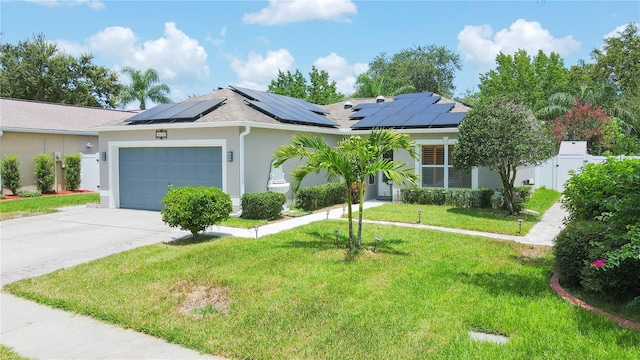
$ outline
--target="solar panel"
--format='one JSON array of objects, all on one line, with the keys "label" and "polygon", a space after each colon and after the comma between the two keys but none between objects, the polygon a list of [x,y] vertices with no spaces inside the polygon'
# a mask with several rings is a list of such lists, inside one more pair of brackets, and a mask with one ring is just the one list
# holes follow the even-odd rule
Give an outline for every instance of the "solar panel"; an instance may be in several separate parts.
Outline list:
[{"label": "solar panel", "polygon": [[413,115],[407,114],[397,114],[389,116],[378,123],[379,126],[386,127],[401,127],[408,121],[413,117]]},{"label": "solar panel", "polygon": [[406,127],[429,127],[432,122],[439,114],[435,113],[420,113],[422,114],[417,114],[413,116],[407,121],[403,125]]},{"label": "solar panel", "polygon": [[338,125],[320,114],[328,114],[326,110],[300,99],[271,93],[238,87],[230,87],[235,91],[248,99],[247,103],[266,114],[273,117],[278,121],[313,125],[335,127]]},{"label": "solar panel", "polygon": [[174,106],[176,104],[170,103],[172,104],[160,104],[152,108],[142,112],[126,120],[126,122],[144,121],[149,119],[151,118],[157,114],[162,112]]},{"label": "solar panel", "polygon": [[454,107],[454,103],[447,103],[445,104],[434,104],[426,108],[424,112],[427,113],[445,113],[449,111]]},{"label": "solar panel", "polygon": [[366,117],[355,124],[351,126],[351,128],[356,129],[368,129],[376,127],[376,125],[380,122],[386,118],[384,118]]},{"label": "solar panel", "polygon": [[429,97],[433,95],[433,92],[425,92],[421,93],[406,93],[400,94],[395,96],[396,99],[407,98],[414,98]]},{"label": "solar panel", "polygon": [[356,110],[358,110],[373,107],[379,107],[383,104],[379,103],[361,103],[359,104],[358,104],[351,109]]},{"label": "solar panel", "polygon": [[165,104],[158,105],[153,108],[130,118],[124,121],[128,123],[143,122],[150,122],[155,121],[160,122],[164,121],[185,120],[194,120],[212,111],[227,99],[212,99],[214,100],[194,101],[187,101],[179,103]]},{"label": "solar panel", "polygon": [[193,119],[201,117],[207,114],[212,111],[226,100],[226,98],[222,99],[217,99],[201,101],[191,101],[196,103],[191,107],[184,111],[180,113],[176,114],[176,118]]},{"label": "solar panel", "polygon": [[431,124],[431,126],[438,126],[442,127],[449,126],[456,126],[460,124],[466,114],[465,112],[452,112],[448,113],[439,114]]}]

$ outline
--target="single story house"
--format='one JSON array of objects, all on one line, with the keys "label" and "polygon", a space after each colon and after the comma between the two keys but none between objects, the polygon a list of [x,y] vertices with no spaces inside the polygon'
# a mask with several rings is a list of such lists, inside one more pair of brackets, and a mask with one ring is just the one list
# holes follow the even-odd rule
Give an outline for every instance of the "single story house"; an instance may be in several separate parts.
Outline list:
[{"label": "single story house", "polygon": [[[420,156],[414,161],[405,150],[388,155],[413,164],[423,187],[461,188],[496,187],[500,184],[498,175],[486,169],[477,169],[467,172],[454,169],[451,165],[451,154],[455,146],[459,123],[469,110],[467,106],[432,93],[406,94],[386,98],[354,99],[325,106],[317,106],[299,99],[234,86],[230,86],[177,104],[163,104],[126,119],[118,119],[94,129],[99,133],[101,207],[158,210],[162,208],[160,201],[167,191],[168,186],[215,186],[230,194],[234,205],[239,205],[243,193],[266,192],[274,151],[299,133],[310,133],[324,137],[329,144],[336,144],[341,137],[358,134],[367,134],[374,128],[392,128],[399,132],[408,134],[416,142]],[[398,196],[399,189],[379,176],[370,180],[367,190],[367,198]],[[325,183],[326,179],[321,175],[307,177],[302,187]],[[288,160],[282,167],[287,181],[296,162]]]},{"label": "single story house", "polygon": [[[131,117],[135,112],[49,103],[34,101],[4,98],[0,98],[0,158],[11,155],[16,155],[20,164],[20,171],[23,187],[29,189],[35,189],[33,157],[44,153],[54,156],[56,176],[55,189],[61,191],[64,187],[64,180],[62,164],[65,155],[78,153],[83,154],[95,154],[99,148],[99,139],[98,132],[94,127],[106,123]],[[85,190],[98,190],[88,183],[97,183],[98,179],[99,168],[96,165],[94,173],[95,181],[89,181],[89,176],[84,180]],[[97,161],[93,160],[94,166]]]}]

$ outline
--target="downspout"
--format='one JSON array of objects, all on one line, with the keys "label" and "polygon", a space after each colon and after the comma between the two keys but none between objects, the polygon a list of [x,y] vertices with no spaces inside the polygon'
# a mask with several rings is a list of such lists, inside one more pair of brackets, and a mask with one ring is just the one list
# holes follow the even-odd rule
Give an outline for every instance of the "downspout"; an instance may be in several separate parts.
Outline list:
[{"label": "downspout", "polygon": [[[240,181],[240,200],[245,192],[245,143],[244,139],[246,135],[248,135],[251,131],[250,126],[245,126],[245,130],[240,134],[239,141],[239,157],[240,175],[239,173]],[[238,210],[240,211],[229,215],[232,217],[239,217],[242,213],[242,209]]]}]

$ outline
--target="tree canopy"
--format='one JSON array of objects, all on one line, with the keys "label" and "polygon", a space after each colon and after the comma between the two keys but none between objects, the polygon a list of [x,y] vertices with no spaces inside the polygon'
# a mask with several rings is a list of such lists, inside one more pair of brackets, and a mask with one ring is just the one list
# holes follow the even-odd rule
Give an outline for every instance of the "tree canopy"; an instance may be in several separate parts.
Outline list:
[{"label": "tree canopy", "polygon": [[155,69],[150,68],[143,72],[139,70],[130,67],[126,67],[121,71],[131,77],[131,84],[125,87],[121,95],[121,102],[122,106],[138,100],[140,110],[146,110],[146,101],[150,100],[156,103],[170,103],[171,99],[167,96],[170,92],[169,86],[163,83],[159,83],[160,79],[158,73]]},{"label": "tree canopy", "polygon": [[381,53],[370,62],[368,71],[358,76],[356,83],[356,92],[353,96],[362,97],[375,97],[381,95],[396,95],[402,92],[422,92],[431,91],[447,97],[452,97],[455,88],[454,84],[455,72],[461,69],[459,54],[452,52],[445,47],[433,45],[428,46],[415,46],[408,49],[404,49],[390,57],[385,53]]},{"label": "tree canopy", "polygon": [[486,167],[497,172],[501,179],[504,190],[504,199],[510,212],[515,214],[520,210],[515,198],[514,185],[518,167],[529,164],[537,165],[554,155],[553,143],[543,130],[531,111],[524,105],[513,100],[502,97],[496,98],[486,98],[471,109],[459,127],[458,142],[453,151],[453,165],[460,169],[469,169],[473,167]]},{"label": "tree canopy", "polygon": [[276,161],[273,166],[280,166],[289,159],[299,159],[304,162],[291,173],[293,178],[297,185],[310,173],[317,173],[323,170],[327,172],[329,179],[338,179],[344,186],[347,196],[347,200],[349,231],[349,243],[350,249],[361,248],[363,201],[359,201],[359,216],[357,236],[354,243],[352,206],[353,202],[352,187],[357,187],[360,199],[364,199],[367,178],[380,172],[398,184],[404,184],[408,183],[415,186],[418,177],[406,163],[385,158],[383,154],[396,150],[405,150],[415,157],[415,145],[406,134],[399,134],[391,130],[374,130],[368,137],[352,136],[342,139],[335,147],[328,145],[323,137],[306,134],[300,134],[293,137],[289,144],[278,148],[274,154]]},{"label": "tree canopy", "polygon": [[514,55],[498,54],[496,58],[497,67],[480,76],[480,89],[481,97],[509,97],[525,105],[534,111],[543,108],[552,94],[562,92],[568,92],[570,88],[569,79],[569,71],[564,65],[563,59],[556,53],[547,55],[540,50],[532,59],[525,50],[519,50]]},{"label": "tree canopy", "polygon": [[0,44],[0,96],[12,98],[85,106],[115,108],[122,86],[118,81],[118,74],[108,69],[94,64],[92,55],[84,54],[76,58],[67,54],[60,52],[56,45],[47,41],[43,34],[35,34],[33,38],[18,42],[18,44]]},{"label": "tree canopy", "polygon": [[267,90],[272,93],[298,98],[319,105],[325,105],[341,101],[346,97],[337,91],[336,85],[336,81],[329,81],[329,75],[327,71],[323,70],[319,71],[314,65],[309,74],[309,85],[301,72],[297,70],[292,74],[289,70],[285,73],[281,71],[278,72],[278,77],[270,82]]}]

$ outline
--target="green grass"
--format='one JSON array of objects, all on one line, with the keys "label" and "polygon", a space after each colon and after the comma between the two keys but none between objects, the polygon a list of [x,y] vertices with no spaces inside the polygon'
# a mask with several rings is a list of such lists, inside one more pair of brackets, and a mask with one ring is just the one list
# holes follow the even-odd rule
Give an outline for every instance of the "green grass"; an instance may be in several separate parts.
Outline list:
[{"label": "green grass", "polygon": [[[12,293],[60,308],[92,316],[101,320],[154,335],[199,351],[235,358],[275,359],[308,358],[381,359],[637,359],[640,352],[640,333],[621,328],[607,319],[572,305],[558,297],[549,287],[552,263],[549,249],[487,239],[418,229],[366,224],[363,233],[364,245],[370,249],[375,235],[383,238],[376,252],[348,253],[343,249],[347,224],[342,221],[325,220],[256,240],[229,237],[189,243],[161,244],[140,248],[37,278],[10,284],[5,288]],[[212,299],[221,292],[229,309],[217,310],[204,301],[184,315],[178,311],[192,289]],[[510,339],[507,345],[473,342],[467,334],[472,330],[506,335]],[[340,248],[335,246],[334,228],[340,228]]]},{"label": "green grass", "polygon": [[1,344],[0,345],[0,359],[7,360],[28,360],[28,358],[21,356],[13,351],[12,349]]},{"label": "green grass", "polygon": [[640,305],[631,306],[626,302],[615,301],[608,297],[599,294],[587,292],[580,288],[576,287],[565,287],[566,292],[567,291],[572,295],[590,305],[609,313],[640,323]]},{"label": "green grass", "polygon": [[[447,206],[405,204],[386,204],[378,207],[367,209],[363,212],[363,219],[410,223],[418,223],[437,226],[511,235],[525,235],[540,219],[540,215],[521,214],[517,216],[511,216],[506,210],[491,209],[459,208]],[[525,208],[537,211],[542,214],[560,198],[560,194],[556,190],[538,189],[527,204],[525,204]],[[521,231],[518,222],[519,218],[523,220]],[[418,210],[423,211],[419,217]]]},{"label": "green grass", "polygon": [[99,202],[99,194],[95,193],[80,193],[82,194],[43,196],[39,197],[0,201],[0,219],[4,220],[24,216],[28,216],[55,212],[57,208],[67,206],[79,205],[88,203]]},{"label": "green grass", "polygon": [[559,201],[561,197],[561,193],[555,190],[543,188],[537,188],[529,200],[524,206],[524,208],[536,211],[542,214],[548,210],[552,205]]},{"label": "green grass", "polygon": [[269,220],[259,220],[247,219],[236,217],[231,217],[218,225],[222,226],[232,227],[239,228],[244,228],[251,229],[256,225],[261,226],[269,223]]}]

